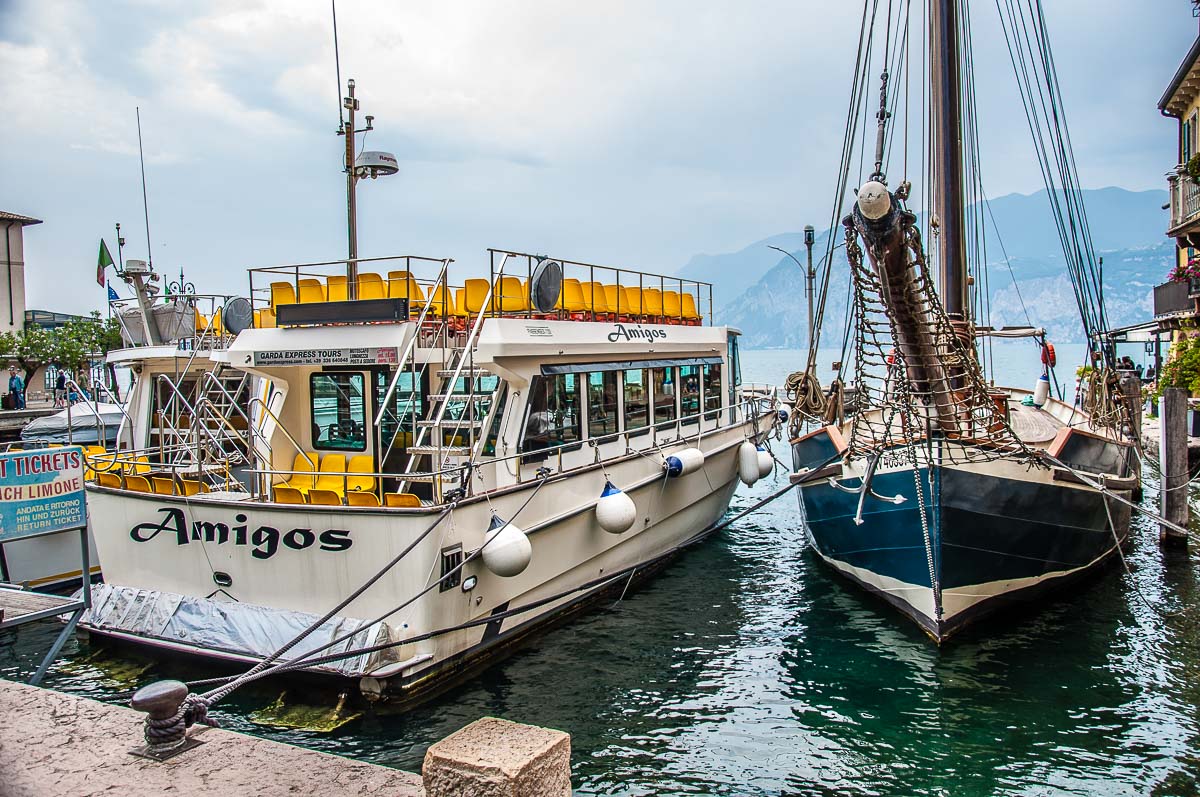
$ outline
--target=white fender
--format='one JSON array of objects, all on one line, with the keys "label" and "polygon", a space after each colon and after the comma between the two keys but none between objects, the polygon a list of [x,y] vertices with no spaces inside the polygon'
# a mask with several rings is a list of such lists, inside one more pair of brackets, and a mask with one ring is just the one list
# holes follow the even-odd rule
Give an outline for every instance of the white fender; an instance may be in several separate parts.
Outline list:
[{"label": "white fender", "polygon": [[499,576],[506,577],[516,576],[525,570],[532,560],[532,545],[527,535],[513,523],[504,526],[504,521],[497,515],[493,515],[492,522],[486,535],[482,551],[482,558],[485,565],[490,571]]},{"label": "white fender", "polygon": [[629,530],[635,522],[637,513],[636,506],[630,496],[616,487],[610,482],[606,482],[605,488],[595,507],[595,516],[601,528],[610,533],[619,534]]},{"label": "white fender", "polygon": [[1050,391],[1050,384],[1047,375],[1043,374],[1039,378],[1035,386],[1033,401],[1035,406],[1040,407],[1044,405],[1048,399]]},{"label": "white fender", "polygon": [[764,478],[773,472],[775,463],[771,453],[761,446],[756,449],[756,464],[760,477]]},{"label": "white fender", "polygon": [[694,472],[704,465],[705,458],[703,452],[695,448],[686,448],[664,458],[663,468],[669,478],[674,478]]},{"label": "white fender", "polygon": [[756,446],[749,441],[744,441],[738,449],[738,474],[741,481],[747,486],[751,486],[761,477]]}]

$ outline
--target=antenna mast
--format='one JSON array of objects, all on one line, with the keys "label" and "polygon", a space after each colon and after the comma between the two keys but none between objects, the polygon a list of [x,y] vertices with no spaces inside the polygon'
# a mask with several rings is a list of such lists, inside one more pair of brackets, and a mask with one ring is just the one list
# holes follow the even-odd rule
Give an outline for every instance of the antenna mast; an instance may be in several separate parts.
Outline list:
[{"label": "antenna mast", "polygon": [[141,171],[141,177],[145,225],[147,244],[147,261],[151,270],[153,270],[151,241],[150,234],[150,225],[148,215],[148,204],[142,138],[142,133],[140,123],[140,107],[135,107],[135,112],[137,116],[137,124],[139,148],[139,159]]}]

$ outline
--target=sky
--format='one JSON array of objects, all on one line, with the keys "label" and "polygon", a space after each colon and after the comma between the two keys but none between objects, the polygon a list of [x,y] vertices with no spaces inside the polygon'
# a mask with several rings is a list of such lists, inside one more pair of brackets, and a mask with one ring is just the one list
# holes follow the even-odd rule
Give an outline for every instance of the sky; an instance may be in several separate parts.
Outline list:
[{"label": "sky", "polygon": [[[342,79],[355,78],[362,109],[376,118],[364,146],[396,154],[400,174],[358,186],[360,257],[407,254],[455,258],[455,274],[486,269],[488,246],[670,273],[695,254],[734,251],[770,235],[829,223],[862,6],[849,0],[725,3],[672,0],[578,4],[532,0],[429,3],[340,0],[337,10]],[[330,3],[326,0],[77,0],[0,0],[0,208],[46,221],[25,231],[28,306],[83,313],[105,301],[93,278],[101,236],[117,256],[113,223],[122,224],[125,257],[146,258],[135,108],[140,108],[155,269],[173,280],[181,266],[200,293],[246,292],[246,267],[336,259],[346,250],[345,194]],[[1157,101],[1198,33],[1188,0],[1046,0],[1046,14],[1083,187],[1166,188],[1165,172],[1174,165],[1176,122],[1160,117]],[[1042,188],[992,0],[971,0],[985,189],[992,197]]]}]

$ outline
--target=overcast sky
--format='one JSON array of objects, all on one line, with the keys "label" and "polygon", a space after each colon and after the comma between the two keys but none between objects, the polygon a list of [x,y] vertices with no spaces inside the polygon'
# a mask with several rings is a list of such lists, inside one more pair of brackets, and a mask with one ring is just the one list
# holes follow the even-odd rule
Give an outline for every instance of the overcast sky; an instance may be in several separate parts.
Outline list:
[{"label": "overcast sky", "polygon": [[[338,7],[342,78],[356,78],[363,111],[377,117],[365,145],[397,154],[400,175],[359,186],[360,254],[450,256],[467,269],[484,268],[487,245],[672,272],[696,253],[733,251],[767,235],[828,223],[861,6],[854,2],[499,2],[407,3],[341,0]],[[25,230],[29,306],[80,313],[104,301],[93,280],[97,244],[105,236],[116,257],[113,222],[122,222],[128,259],[146,254],[134,108],[141,106],[155,266],[170,277],[183,265],[201,292],[246,291],[245,267],[333,258],[345,253],[344,183],[329,2],[325,0],[81,1],[0,0],[0,209],[36,216],[47,223]],[[1164,172],[1174,164],[1175,121],[1161,118],[1155,104],[1197,34],[1187,0],[1045,0],[1082,182],[1085,187],[1165,188]],[[1040,189],[992,0],[972,0],[986,189],[991,196]]]}]

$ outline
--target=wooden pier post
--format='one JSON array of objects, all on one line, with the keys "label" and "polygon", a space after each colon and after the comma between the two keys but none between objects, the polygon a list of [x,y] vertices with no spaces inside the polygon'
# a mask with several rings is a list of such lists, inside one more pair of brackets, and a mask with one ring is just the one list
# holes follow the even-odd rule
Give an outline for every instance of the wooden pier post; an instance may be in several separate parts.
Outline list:
[{"label": "wooden pier post", "polygon": [[[1190,477],[1188,464],[1187,393],[1182,388],[1170,387],[1163,390],[1161,409],[1160,434],[1160,460],[1162,472],[1160,511],[1163,518],[1185,528],[1188,526],[1189,514],[1187,483]],[[1187,535],[1161,524],[1160,529],[1160,542],[1165,546],[1186,549]]]}]

